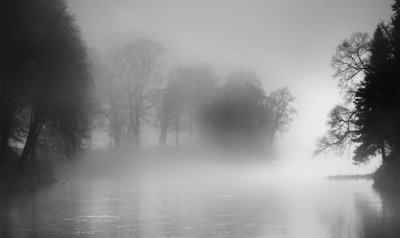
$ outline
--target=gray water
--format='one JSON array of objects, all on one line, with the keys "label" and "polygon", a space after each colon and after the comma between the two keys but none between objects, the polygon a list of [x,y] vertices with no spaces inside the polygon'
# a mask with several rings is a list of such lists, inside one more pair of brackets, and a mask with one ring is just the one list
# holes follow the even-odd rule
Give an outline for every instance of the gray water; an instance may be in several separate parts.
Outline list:
[{"label": "gray water", "polygon": [[0,198],[0,237],[192,237],[318,237],[400,237],[400,225],[398,199],[381,197],[372,187],[372,181],[365,180],[349,181],[330,181],[323,179],[304,181],[285,180],[272,175],[272,170],[260,167],[253,168],[240,166],[227,172],[223,166],[188,170],[152,169],[138,166],[134,169],[124,168],[109,174],[103,171],[91,173],[76,166],[71,166],[77,172],[72,175],[60,175],[60,180],[56,183],[33,192],[25,192]]}]

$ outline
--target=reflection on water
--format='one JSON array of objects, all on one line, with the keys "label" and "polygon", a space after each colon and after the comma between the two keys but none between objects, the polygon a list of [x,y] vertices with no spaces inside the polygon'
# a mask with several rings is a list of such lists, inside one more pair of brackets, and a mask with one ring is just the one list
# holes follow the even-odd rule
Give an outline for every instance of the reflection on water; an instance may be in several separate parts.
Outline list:
[{"label": "reflection on water", "polygon": [[1,198],[0,211],[0,237],[189,237],[346,237],[400,237],[400,225],[398,199],[392,198],[381,198],[371,187],[371,181],[349,181],[345,182],[331,181],[305,182],[299,183],[282,181],[261,176],[248,176],[252,173],[234,176],[214,176],[206,173],[202,177],[192,173],[146,173],[114,177],[106,176],[87,176],[76,178],[68,178],[52,186],[36,192],[29,192]]}]

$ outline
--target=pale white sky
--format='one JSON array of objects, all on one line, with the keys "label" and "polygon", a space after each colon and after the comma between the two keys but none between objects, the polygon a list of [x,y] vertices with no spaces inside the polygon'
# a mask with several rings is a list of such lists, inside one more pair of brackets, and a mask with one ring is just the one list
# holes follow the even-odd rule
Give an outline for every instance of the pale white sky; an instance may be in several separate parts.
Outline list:
[{"label": "pale white sky", "polygon": [[[208,62],[214,66],[222,76],[235,68],[244,67],[257,73],[263,81],[264,88],[268,92],[282,86],[288,86],[290,91],[297,97],[296,106],[298,113],[295,117],[290,131],[281,141],[284,147],[280,149],[284,157],[302,161],[307,160],[314,149],[317,137],[323,134],[326,128],[325,123],[328,112],[340,99],[339,91],[336,86],[336,82],[332,77],[333,71],[330,67],[331,57],[340,41],[356,31],[368,32],[372,34],[375,27],[381,21],[387,21],[391,14],[392,0],[225,0],[67,0],[68,4],[77,21],[87,45],[104,53],[114,47],[128,42],[138,37],[147,37],[160,42],[165,46],[169,62],[192,61]],[[317,164],[323,163],[325,167],[344,166],[350,167],[351,160],[337,161],[319,159]]]}]

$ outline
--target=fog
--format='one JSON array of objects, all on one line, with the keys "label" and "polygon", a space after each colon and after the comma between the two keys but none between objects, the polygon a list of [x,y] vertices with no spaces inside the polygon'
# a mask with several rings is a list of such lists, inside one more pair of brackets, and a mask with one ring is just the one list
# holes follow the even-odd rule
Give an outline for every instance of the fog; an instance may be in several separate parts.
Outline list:
[{"label": "fog", "polygon": [[[266,93],[286,85],[296,98],[295,107],[298,112],[295,116],[290,131],[282,137],[279,150],[285,159],[296,160],[308,160],[315,147],[315,140],[326,131],[326,116],[331,108],[340,100],[340,91],[332,77],[333,73],[330,67],[330,60],[337,44],[347,36],[356,31],[371,33],[378,22],[389,20],[391,15],[390,0],[380,1],[315,1],[311,0],[293,1],[252,1],[248,2],[236,1],[126,1],[103,1],[97,5],[90,1],[67,1],[81,29],[83,37],[89,46],[103,53],[107,52],[117,45],[123,45],[138,37],[146,37],[162,43],[166,47],[165,68],[180,63],[210,63],[222,76],[237,68],[249,69],[259,75]],[[352,166],[350,159],[334,159],[338,156],[319,155],[328,158],[321,164],[332,163],[332,167],[339,167],[359,173],[360,168]],[[153,136],[148,135],[149,144],[154,144]],[[311,162],[308,166],[315,166],[320,160]],[[336,168],[326,173],[337,173]],[[344,158],[350,158],[352,153],[348,153]],[[368,168],[364,172],[372,171]]]},{"label": "fog", "polygon": [[6,0],[0,4],[3,35],[0,40],[0,237],[285,237],[289,238],[314,237],[399,237],[400,151],[400,84],[398,80],[400,64],[400,0],[263,0],[167,0]]}]

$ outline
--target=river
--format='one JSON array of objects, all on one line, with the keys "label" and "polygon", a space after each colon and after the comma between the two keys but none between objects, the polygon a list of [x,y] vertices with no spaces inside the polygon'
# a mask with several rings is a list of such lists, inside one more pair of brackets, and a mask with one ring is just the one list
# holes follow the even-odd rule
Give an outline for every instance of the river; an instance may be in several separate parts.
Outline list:
[{"label": "river", "polygon": [[272,171],[259,166],[254,168],[239,166],[228,172],[221,166],[196,169],[154,169],[137,166],[133,169],[125,168],[108,173],[101,169],[91,174],[77,164],[67,168],[77,170],[74,174],[67,173],[60,175],[59,182],[32,192],[24,192],[0,197],[0,237],[36,237],[40,238],[51,237],[236,237],[291,237],[295,238],[354,237],[400,237],[400,207],[396,198],[384,198],[372,188],[372,180],[339,181],[332,181],[321,179],[302,181],[286,180],[272,175]]}]

